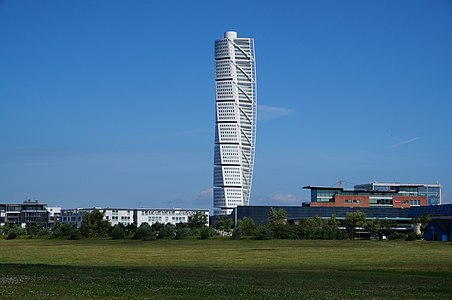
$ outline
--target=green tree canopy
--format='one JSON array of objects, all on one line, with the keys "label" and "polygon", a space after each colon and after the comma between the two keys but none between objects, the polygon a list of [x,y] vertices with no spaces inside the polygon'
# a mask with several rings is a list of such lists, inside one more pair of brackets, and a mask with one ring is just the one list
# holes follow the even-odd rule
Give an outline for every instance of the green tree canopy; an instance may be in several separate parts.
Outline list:
[{"label": "green tree canopy", "polygon": [[187,225],[190,229],[192,231],[192,235],[197,235],[200,233],[201,229],[205,227],[206,226],[208,222],[207,217],[205,214],[199,213],[197,213],[193,215],[188,217],[188,220]]},{"label": "green tree canopy", "polygon": [[268,217],[270,226],[271,225],[281,224],[285,224],[287,220],[287,214],[285,210],[283,209],[281,209],[277,210],[272,207],[271,206]]},{"label": "green tree canopy", "polygon": [[231,231],[233,222],[231,218],[229,218],[225,215],[221,215],[221,216],[216,217],[214,227],[216,229],[220,232],[221,235],[224,235],[230,232]]},{"label": "green tree canopy", "polygon": [[350,239],[354,239],[355,229],[357,227],[363,227],[366,217],[365,213],[361,211],[356,211],[358,212],[350,212],[346,214],[345,223],[346,228],[349,235]]},{"label": "green tree canopy", "polygon": [[242,219],[237,221],[237,227],[240,231],[241,234],[245,236],[254,236],[256,228],[256,224],[255,223],[251,217],[246,217]]},{"label": "green tree canopy", "polygon": [[90,213],[88,212],[83,215],[82,222],[80,229],[82,236],[88,238],[92,238],[107,237],[109,232],[110,227],[110,223],[104,219],[104,214],[97,209],[95,209]]}]

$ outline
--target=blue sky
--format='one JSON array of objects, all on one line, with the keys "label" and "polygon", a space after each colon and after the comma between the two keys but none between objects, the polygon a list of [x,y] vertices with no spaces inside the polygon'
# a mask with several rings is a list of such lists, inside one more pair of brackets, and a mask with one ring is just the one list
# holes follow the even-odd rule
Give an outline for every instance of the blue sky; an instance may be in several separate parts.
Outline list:
[{"label": "blue sky", "polygon": [[238,7],[225,8],[222,1],[0,1],[0,202],[19,202],[29,198],[64,207],[108,206],[113,207],[195,207],[211,208],[215,111],[213,48],[215,39],[222,37],[224,31],[236,30],[240,36],[255,37],[258,84],[258,114],[256,159],[251,204],[298,204],[308,199],[309,193],[300,188],[305,185],[332,185],[343,179],[346,187],[375,180],[380,181],[439,183],[443,184],[443,201],[452,202],[452,120],[452,1],[245,1]]}]

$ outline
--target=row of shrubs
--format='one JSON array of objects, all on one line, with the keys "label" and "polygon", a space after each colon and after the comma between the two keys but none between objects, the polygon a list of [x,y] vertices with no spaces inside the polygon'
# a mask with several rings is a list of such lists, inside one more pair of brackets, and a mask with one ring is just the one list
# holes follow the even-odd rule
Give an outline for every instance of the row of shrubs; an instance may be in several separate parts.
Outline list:
[{"label": "row of shrubs", "polygon": [[136,239],[151,240],[159,238],[173,238],[178,239],[194,237],[203,239],[214,236],[216,233],[214,229],[209,227],[205,227],[194,230],[182,224],[175,225],[168,223],[164,225],[159,223],[151,225],[144,223],[138,227],[134,224],[125,226],[121,224],[112,226],[108,229],[108,234],[95,237],[84,236],[81,230],[75,226],[70,224],[57,224],[53,229],[48,229],[41,226],[29,225],[23,228],[15,224],[8,224],[0,228],[0,234],[7,239],[14,239],[19,237],[34,238],[61,238],[73,240],[77,240],[83,238],[101,238],[124,239]]},{"label": "row of shrubs", "polygon": [[187,223],[178,223],[177,225],[156,223],[152,225],[144,223],[139,226],[132,224],[125,226],[121,224],[112,226],[103,218],[103,214],[98,210],[85,214],[80,228],[69,224],[58,224],[51,230],[28,223],[25,228],[12,224],[7,224],[0,228],[0,233],[5,235],[7,239],[13,239],[20,236],[54,238],[65,238],[73,240],[83,238],[141,239],[148,240],[167,238],[181,239],[186,238],[194,238],[205,239],[216,236],[229,236],[234,239],[247,238],[252,238],[260,240],[275,239],[314,239],[335,240],[355,238],[355,226],[367,228],[370,234],[366,236],[370,238],[384,235],[391,239],[415,240],[419,238],[414,232],[400,233],[393,230],[394,224],[386,224],[377,220],[365,221],[365,215],[360,212],[348,215],[341,229],[334,215],[329,219],[323,219],[318,217],[303,219],[297,224],[288,224],[285,211],[271,209],[269,215],[269,223],[257,226],[253,220],[249,217],[238,220],[236,228],[232,229],[233,221],[225,215],[217,217],[212,228],[207,226],[207,216],[200,214],[190,216]]}]

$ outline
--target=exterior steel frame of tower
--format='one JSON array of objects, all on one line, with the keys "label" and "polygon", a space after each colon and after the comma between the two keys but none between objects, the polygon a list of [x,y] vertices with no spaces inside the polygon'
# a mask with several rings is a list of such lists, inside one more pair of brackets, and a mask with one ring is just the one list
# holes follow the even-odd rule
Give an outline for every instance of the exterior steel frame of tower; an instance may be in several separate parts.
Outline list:
[{"label": "exterior steel frame of tower", "polygon": [[215,69],[216,91],[216,119],[214,165],[214,176],[213,201],[215,214],[230,214],[237,205],[249,205],[253,173],[256,132],[257,104],[256,77],[254,43],[253,38],[238,38],[236,32],[229,31],[224,33],[224,38],[215,41]]}]

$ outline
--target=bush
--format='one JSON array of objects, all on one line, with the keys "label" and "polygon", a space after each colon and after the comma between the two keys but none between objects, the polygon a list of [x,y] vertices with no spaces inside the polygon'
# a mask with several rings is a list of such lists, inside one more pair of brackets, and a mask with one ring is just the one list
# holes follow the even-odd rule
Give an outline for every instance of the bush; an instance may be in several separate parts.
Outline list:
[{"label": "bush", "polygon": [[135,239],[141,239],[145,240],[151,239],[151,235],[155,237],[155,232],[148,223],[142,223],[137,229],[133,237]]},{"label": "bush", "polygon": [[72,230],[68,238],[70,240],[77,240],[81,239],[82,236],[80,230]]},{"label": "bush", "polygon": [[406,239],[407,237],[407,235],[402,233],[397,232],[393,232],[388,238],[391,240],[395,240]]},{"label": "bush", "polygon": [[25,235],[26,233],[25,229],[24,229],[20,226],[16,224],[5,224],[7,225],[3,226],[3,232],[6,236],[6,239],[14,239],[22,235]]},{"label": "bush", "polygon": [[182,239],[187,237],[190,236],[191,231],[188,227],[184,227],[178,226],[180,227],[176,227],[175,238],[178,239]]},{"label": "bush", "polygon": [[211,237],[215,235],[215,229],[214,229],[210,227],[204,227],[200,229],[200,234],[199,239],[206,239]]},{"label": "bush", "polygon": [[[240,232],[240,235],[247,236],[254,236],[255,234],[256,225],[253,220],[253,219],[249,217],[246,217],[242,219],[237,221],[237,225],[236,230],[237,228]],[[238,233],[237,231],[236,235]]]},{"label": "bush", "polygon": [[254,238],[258,240],[268,240],[271,238],[272,234],[271,230],[266,226],[264,225],[260,225],[262,226],[258,226],[255,231],[255,235]]},{"label": "bush", "polygon": [[243,233],[242,234],[242,229],[238,227],[237,227],[233,229],[231,238],[234,239],[240,239],[242,237]]},{"label": "bush", "polygon": [[39,237],[50,237],[52,233],[49,229],[43,227],[38,230],[37,235]]},{"label": "bush", "polygon": [[418,237],[416,233],[412,231],[412,232],[407,233],[406,237],[406,241],[413,241],[417,240]]},{"label": "bush", "polygon": [[14,239],[17,238],[17,234],[14,232],[12,232],[8,234],[6,238],[8,240]]},{"label": "bush", "polygon": [[126,234],[126,232],[124,226],[116,225],[112,227],[110,236],[111,234],[112,239],[124,239]]},{"label": "bush", "polygon": [[296,236],[294,232],[294,226],[293,226],[286,224],[275,224],[271,226],[271,230],[273,238],[280,239],[294,239],[297,237]]},{"label": "bush", "polygon": [[68,224],[57,224],[53,229],[50,237],[53,238],[62,238],[75,239],[79,239],[81,238],[81,234],[79,229],[74,225]]},{"label": "bush", "polygon": [[171,238],[175,237],[176,233],[176,226],[170,223],[168,223],[166,224],[160,228],[158,236],[159,240],[161,238]]},{"label": "bush", "polygon": [[156,238],[158,237],[154,234],[151,234],[153,235],[143,237],[142,240],[145,241],[150,241],[158,239]]}]

